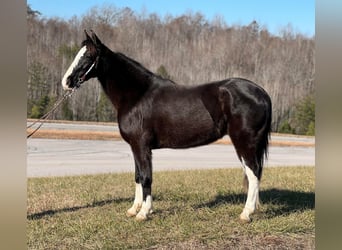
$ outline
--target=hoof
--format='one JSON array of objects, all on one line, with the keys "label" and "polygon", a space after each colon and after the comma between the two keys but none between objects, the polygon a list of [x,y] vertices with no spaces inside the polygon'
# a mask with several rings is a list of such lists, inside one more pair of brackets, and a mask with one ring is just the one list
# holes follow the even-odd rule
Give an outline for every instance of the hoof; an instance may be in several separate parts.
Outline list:
[{"label": "hoof", "polygon": [[129,217],[133,217],[137,215],[137,214],[136,210],[131,208],[132,209],[128,209],[126,213],[126,216]]},{"label": "hoof", "polygon": [[243,212],[239,215],[241,216],[239,217],[241,222],[246,223],[250,223],[252,221],[250,217],[250,213],[251,214],[255,211],[251,211],[247,208],[244,208]]},{"label": "hoof", "polygon": [[138,213],[135,218],[136,221],[146,221],[148,218],[145,214],[141,213]]},{"label": "hoof", "polygon": [[137,205],[133,205],[130,209],[127,210],[126,215],[128,217],[132,217],[136,216],[138,212],[141,208],[141,205],[139,204],[135,204]]},{"label": "hoof", "polygon": [[250,223],[252,221],[249,216],[246,215],[242,213],[241,215],[240,213],[240,217],[239,217],[241,222],[244,223]]},{"label": "hoof", "polygon": [[142,210],[137,214],[135,218],[137,222],[138,221],[144,221],[149,219],[149,215],[153,213],[153,210],[151,209],[147,212],[143,210]]}]

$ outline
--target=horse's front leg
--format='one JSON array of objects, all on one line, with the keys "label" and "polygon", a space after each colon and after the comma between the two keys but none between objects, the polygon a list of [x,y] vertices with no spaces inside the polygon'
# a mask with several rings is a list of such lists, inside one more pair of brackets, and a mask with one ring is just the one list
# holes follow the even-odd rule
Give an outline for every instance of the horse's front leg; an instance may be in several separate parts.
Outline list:
[{"label": "horse's front leg", "polygon": [[[151,193],[152,179],[152,165],[151,161],[152,155],[150,148],[142,147],[136,148],[132,147],[133,152],[136,165],[136,171],[139,173],[136,173],[136,197],[134,202],[133,207],[128,210],[134,217],[134,211],[136,214],[136,219],[140,221],[148,219],[148,215],[152,213],[152,197]],[[140,206],[141,206],[140,211],[138,211]]]},{"label": "horse's front leg", "polygon": [[140,181],[139,169],[136,160],[135,162],[135,200],[134,198],[133,206],[129,209],[127,211],[127,216],[130,217],[136,216],[140,209],[141,209],[143,201],[143,190]]}]

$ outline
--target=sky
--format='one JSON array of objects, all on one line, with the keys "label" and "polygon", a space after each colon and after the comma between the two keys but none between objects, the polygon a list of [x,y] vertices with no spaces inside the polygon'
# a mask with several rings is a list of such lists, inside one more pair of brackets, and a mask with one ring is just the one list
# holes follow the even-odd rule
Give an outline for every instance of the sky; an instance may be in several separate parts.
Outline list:
[{"label": "sky", "polygon": [[195,13],[199,12],[203,14],[208,21],[212,20],[217,14],[223,17],[227,25],[248,25],[255,19],[259,25],[264,26],[272,33],[278,35],[283,27],[284,28],[290,24],[294,32],[309,36],[315,35],[315,0],[278,0],[274,1],[268,0],[171,0],[167,1],[157,0],[114,0],[110,1],[106,0],[27,0],[28,5],[34,10],[39,11],[44,18],[57,17],[68,20],[73,16],[81,17],[89,11],[92,7],[96,6],[100,7],[105,4],[109,4],[119,8],[128,7],[137,13],[144,11],[148,13],[157,13],[161,18],[168,14],[174,16],[178,16],[191,12]]}]

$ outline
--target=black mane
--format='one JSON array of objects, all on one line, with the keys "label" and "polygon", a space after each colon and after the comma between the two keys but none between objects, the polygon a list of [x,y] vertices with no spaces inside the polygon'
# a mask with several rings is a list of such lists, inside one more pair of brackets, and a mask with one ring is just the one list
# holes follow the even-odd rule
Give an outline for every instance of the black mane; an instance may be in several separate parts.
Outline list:
[{"label": "black mane", "polygon": [[114,53],[122,60],[126,62],[128,65],[129,68],[130,66],[136,70],[140,71],[140,73],[147,75],[152,77],[156,75],[155,74],[146,68],[140,63],[129,57],[122,53],[118,52]]}]

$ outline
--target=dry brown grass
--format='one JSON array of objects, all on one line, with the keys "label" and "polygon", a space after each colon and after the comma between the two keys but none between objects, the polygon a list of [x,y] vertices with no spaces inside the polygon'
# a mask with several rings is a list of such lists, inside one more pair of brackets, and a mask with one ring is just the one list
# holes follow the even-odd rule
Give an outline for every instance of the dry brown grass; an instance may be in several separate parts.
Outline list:
[{"label": "dry brown grass", "polygon": [[[73,130],[49,130],[41,129],[36,132],[31,138],[39,138],[62,139],[70,139],[93,140],[113,140],[122,139],[122,138],[119,132],[99,131],[95,131]],[[270,144],[273,146],[295,146],[314,147],[315,143],[310,142],[286,141],[275,140],[271,140]],[[225,138],[216,141],[215,143],[220,144],[231,145],[232,143],[229,139]],[[34,130],[28,129],[26,134],[29,134]]]},{"label": "dry brown grass", "polygon": [[238,217],[244,205],[246,197],[241,184],[242,174],[240,169],[227,169],[155,172],[153,189],[154,201],[154,211],[150,220],[140,223],[125,216],[125,212],[132,204],[134,197],[134,173],[106,174],[84,176],[37,178],[29,178],[27,190],[27,249],[315,249],[315,167],[279,167],[265,169],[262,181],[260,195],[262,205],[259,211],[252,216],[252,223],[247,224],[241,223]]},{"label": "dry brown grass", "polygon": [[[34,135],[33,133],[32,138],[40,138],[61,139],[71,139],[90,140],[110,140],[121,139],[121,135],[117,132],[107,131],[94,131],[72,130],[45,130],[41,129],[43,130],[38,130]],[[28,128],[27,133],[28,134],[30,134],[33,130]]]}]

